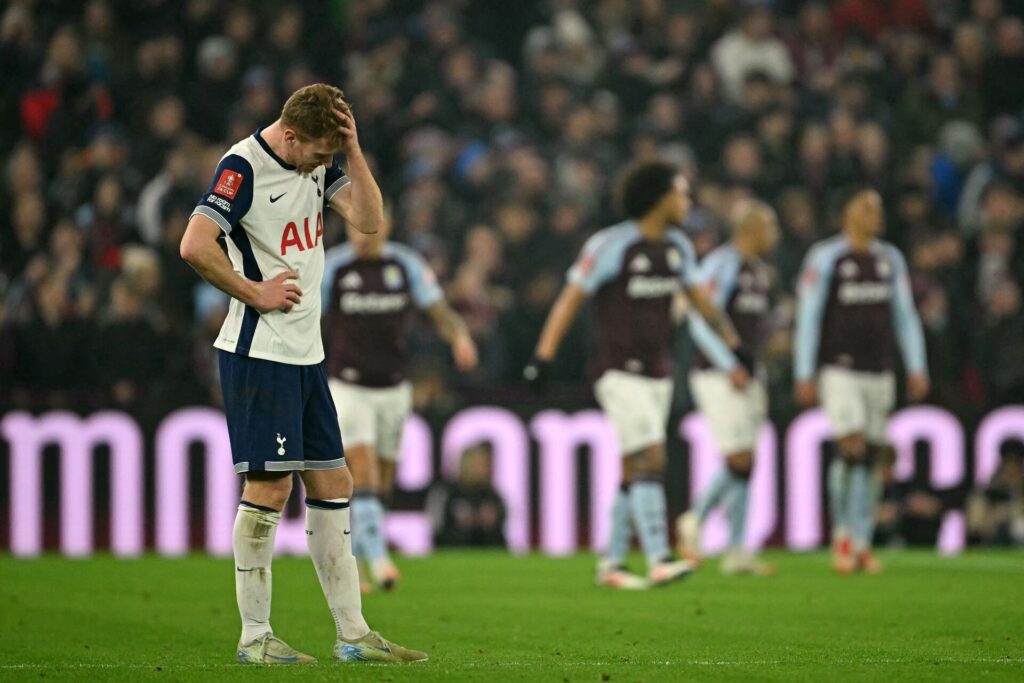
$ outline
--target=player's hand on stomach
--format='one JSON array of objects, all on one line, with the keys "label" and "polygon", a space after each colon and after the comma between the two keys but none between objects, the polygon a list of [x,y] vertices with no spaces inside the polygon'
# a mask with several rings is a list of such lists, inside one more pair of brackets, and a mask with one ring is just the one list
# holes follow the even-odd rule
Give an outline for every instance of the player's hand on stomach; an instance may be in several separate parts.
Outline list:
[{"label": "player's hand on stomach", "polygon": [[794,393],[797,403],[803,407],[811,407],[817,404],[817,391],[815,382],[806,380],[796,383],[794,389]]},{"label": "player's hand on stomach", "polygon": [[303,292],[295,282],[287,282],[298,279],[298,274],[290,271],[285,271],[271,279],[256,283],[257,295],[255,299],[251,304],[259,313],[265,313],[277,310],[287,313],[296,305],[300,303]]},{"label": "player's hand on stomach", "polygon": [[472,338],[467,334],[461,334],[454,339],[452,345],[452,352],[456,365],[460,371],[468,371],[474,369],[478,363],[478,350]]},{"label": "player's hand on stomach", "polygon": [[915,402],[924,400],[927,396],[930,390],[930,383],[929,379],[925,374],[915,373],[909,375],[907,381],[907,394],[910,401]]}]

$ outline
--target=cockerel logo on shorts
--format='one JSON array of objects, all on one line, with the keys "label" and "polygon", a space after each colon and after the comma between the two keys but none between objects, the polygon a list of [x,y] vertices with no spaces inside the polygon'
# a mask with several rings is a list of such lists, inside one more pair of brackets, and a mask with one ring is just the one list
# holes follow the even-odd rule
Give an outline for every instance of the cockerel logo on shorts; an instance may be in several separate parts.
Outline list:
[{"label": "cockerel logo on shorts", "polygon": [[279,432],[276,436],[276,440],[279,445],[277,452],[278,456],[284,456],[286,452],[284,445],[286,438],[282,437]]}]

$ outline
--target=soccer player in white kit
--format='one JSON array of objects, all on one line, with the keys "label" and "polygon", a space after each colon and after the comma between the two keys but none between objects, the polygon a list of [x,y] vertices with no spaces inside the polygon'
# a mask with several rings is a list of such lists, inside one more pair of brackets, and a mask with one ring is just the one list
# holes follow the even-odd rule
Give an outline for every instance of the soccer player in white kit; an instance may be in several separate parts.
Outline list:
[{"label": "soccer player in white kit", "polygon": [[[229,312],[214,346],[219,350],[220,375],[235,471],[246,478],[233,532],[236,596],[243,627],[236,653],[238,662],[260,664],[316,663],[315,658],[295,650],[275,636],[270,624],[271,566],[276,528],[292,487],[292,472],[299,472],[306,490],[306,529],[309,551],[335,624],[334,658],[343,661],[419,661],[427,655],[391,643],[369,628],[362,615],[356,562],[352,554],[348,507],[354,484],[345,463],[335,408],[327,385],[320,325],[320,287],[324,269],[323,212],[331,206],[359,231],[373,233],[380,229],[383,219],[381,194],[362,154],[354,118],[339,88],[316,83],[292,93],[275,122],[234,145],[221,160],[210,188],[193,212],[180,246],[181,256],[208,282],[232,296]],[[333,158],[340,151],[347,160],[347,175]],[[217,241],[223,233],[228,253],[226,258]]]},{"label": "soccer player in white kit", "polygon": [[[743,547],[749,486],[759,432],[767,414],[767,396],[763,380],[754,371],[750,383],[738,388],[732,374],[745,367],[743,362],[725,348],[699,315],[690,315],[690,332],[701,352],[690,375],[690,387],[695,402],[708,424],[715,442],[725,461],[691,510],[680,516],[677,525],[681,556],[696,562],[700,561],[699,544],[701,525],[714,507],[723,503],[728,518],[729,545],[719,569],[726,574],[771,574],[775,568],[763,562]],[[735,208],[731,215],[732,240],[708,254],[700,265],[700,279],[711,293],[714,303],[728,315],[741,338],[741,347],[751,359],[757,360],[767,343],[770,330],[772,273],[764,259],[773,252],[779,236],[777,218],[773,209],[764,202],[743,199]]]},{"label": "soccer player in white kit", "polygon": [[887,447],[886,428],[889,414],[895,402],[895,345],[900,347],[907,373],[907,397],[912,401],[924,400],[929,390],[924,337],[911,292],[907,265],[898,248],[878,238],[885,226],[881,197],[874,189],[854,187],[844,192],[840,205],[842,234],[815,244],[806,256],[800,280],[794,347],[795,396],[799,403],[808,407],[820,400],[832,429],[839,457],[834,457],[828,471],[829,506],[832,519],[833,567],[840,575],[860,570],[877,574],[882,567],[871,552],[875,509],[880,488],[876,466]]}]

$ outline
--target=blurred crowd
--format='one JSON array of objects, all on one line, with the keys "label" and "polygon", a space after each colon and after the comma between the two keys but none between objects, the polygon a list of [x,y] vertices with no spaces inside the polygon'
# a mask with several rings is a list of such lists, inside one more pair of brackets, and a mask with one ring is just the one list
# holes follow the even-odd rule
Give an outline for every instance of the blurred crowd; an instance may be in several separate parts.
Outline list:
[{"label": "blurred crowd", "polygon": [[[10,0],[0,18],[0,149],[4,161],[0,207],[0,404],[27,408],[131,406],[136,412],[218,400],[211,345],[227,307],[223,296],[203,284],[177,256],[186,221],[227,146],[274,120],[285,97],[300,86],[321,80],[340,85],[353,105],[362,143],[396,218],[396,235],[426,255],[483,350],[482,367],[470,377],[454,374],[444,348],[424,328],[415,335],[416,401],[425,410],[479,391],[513,391],[565,271],[589,233],[617,220],[611,189],[617,170],[634,158],[657,155],[676,162],[692,180],[697,205],[683,226],[702,255],[728,237],[723,218],[736,198],[756,194],[777,207],[784,235],[777,253],[778,323],[770,360],[776,411],[787,411],[793,282],[808,245],[834,232],[833,193],[851,182],[870,182],[884,194],[888,237],[906,252],[926,333],[934,390],[930,400],[969,419],[999,404],[1024,401],[1024,239],[1024,2],[1011,0],[517,0],[342,0],[296,3],[205,0]],[[556,380],[584,391],[587,324],[576,326],[557,365]],[[344,238],[340,218],[327,221],[327,246]]]}]

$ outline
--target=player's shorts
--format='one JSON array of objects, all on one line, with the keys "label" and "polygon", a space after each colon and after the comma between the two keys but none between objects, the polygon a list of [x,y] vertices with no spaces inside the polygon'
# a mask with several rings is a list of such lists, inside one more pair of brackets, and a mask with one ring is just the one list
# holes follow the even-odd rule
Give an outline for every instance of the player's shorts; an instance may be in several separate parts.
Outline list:
[{"label": "player's shorts", "polygon": [[862,372],[834,366],[826,366],[820,371],[819,388],[821,404],[829,420],[834,438],[840,438],[854,434],[863,434],[868,443],[883,444],[887,442],[886,428],[889,415],[895,402],[895,379],[892,372]]},{"label": "player's shorts", "polygon": [[330,391],[337,409],[339,426],[345,443],[351,448],[368,445],[374,447],[379,458],[395,461],[398,457],[405,424],[412,408],[412,388],[409,382],[382,388],[370,388],[342,381],[333,377],[329,379]]},{"label": "player's shorts", "polygon": [[344,452],[335,409],[323,364],[295,365],[254,358],[219,350],[219,364],[221,384],[235,471],[239,473],[261,471],[272,472],[334,469],[345,466]]},{"label": "player's shorts", "polygon": [[767,414],[767,398],[763,383],[753,378],[744,390],[736,389],[729,380],[728,374],[718,369],[693,370],[689,375],[690,387],[695,403],[707,422],[716,445],[722,455],[755,451],[760,430]]},{"label": "player's shorts", "polygon": [[665,443],[667,423],[671,406],[673,384],[670,378],[653,378],[618,370],[608,370],[595,383],[595,394],[598,402],[616,432],[623,457],[632,455],[650,446]]}]

